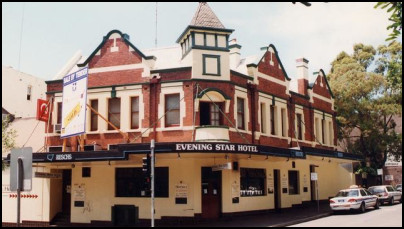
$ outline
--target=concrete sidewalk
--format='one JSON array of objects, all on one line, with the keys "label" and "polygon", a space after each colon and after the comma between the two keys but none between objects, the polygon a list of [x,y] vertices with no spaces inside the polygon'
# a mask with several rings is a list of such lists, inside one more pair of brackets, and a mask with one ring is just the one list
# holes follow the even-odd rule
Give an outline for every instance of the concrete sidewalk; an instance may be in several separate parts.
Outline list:
[{"label": "concrete sidewalk", "polygon": [[186,227],[283,227],[300,223],[324,217],[328,216],[332,214],[328,201],[324,201],[320,203],[320,212],[317,208],[317,203],[308,203],[301,206],[294,207],[289,209],[284,209],[280,212],[266,213],[244,216],[221,218],[217,220],[211,220],[207,222],[201,222],[193,224],[181,225],[157,225],[161,227],[167,226]]}]

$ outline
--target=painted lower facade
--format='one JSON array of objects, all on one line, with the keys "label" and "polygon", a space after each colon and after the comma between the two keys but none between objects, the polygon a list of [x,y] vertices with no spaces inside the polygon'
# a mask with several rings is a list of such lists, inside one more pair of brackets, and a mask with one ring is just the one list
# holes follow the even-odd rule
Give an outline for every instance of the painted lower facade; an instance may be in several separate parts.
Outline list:
[{"label": "painted lower facade", "polygon": [[[157,221],[175,218],[186,218],[192,220],[216,218],[261,211],[275,210],[279,208],[290,208],[308,201],[317,201],[315,186],[311,180],[311,172],[318,173],[318,191],[320,200],[327,200],[340,190],[355,183],[355,178],[352,172],[352,160],[358,160],[354,155],[338,152],[321,152],[306,147],[300,151],[254,145],[223,143],[158,143],[156,147],[156,181],[155,217]],[[150,219],[150,199],[144,191],[143,184],[142,159],[150,149],[148,144],[128,144],[118,146],[117,150],[112,151],[64,153],[45,153],[34,155],[34,172],[60,173],[60,178],[34,178],[33,191],[22,193],[22,221],[27,225],[46,226],[60,213],[68,214],[70,224],[104,224],[117,225],[114,219],[113,209],[117,207],[138,207],[138,215],[134,217],[144,220]],[[3,204],[2,214],[3,226],[16,220],[16,200],[11,193],[4,192],[3,186],[2,200]],[[122,180],[132,179],[133,185],[129,182],[119,185]],[[3,173],[3,183],[7,178]],[[97,160],[90,159],[97,155]],[[219,170],[212,173],[212,168]],[[240,153],[237,149],[244,149]]]}]

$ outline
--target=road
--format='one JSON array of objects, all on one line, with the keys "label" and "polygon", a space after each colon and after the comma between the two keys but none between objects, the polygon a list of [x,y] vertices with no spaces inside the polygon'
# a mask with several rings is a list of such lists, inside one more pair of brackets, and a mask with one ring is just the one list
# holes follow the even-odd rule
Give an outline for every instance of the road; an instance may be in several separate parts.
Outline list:
[{"label": "road", "polygon": [[358,213],[353,213],[349,212],[345,213],[338,213],[338,214],[316,220],[310,221],[305,223],[297,224],[290,227],[402,227],[402,204],[396,204],[393,206],[381,206],[379,210],[368,209],[364,214]]}]

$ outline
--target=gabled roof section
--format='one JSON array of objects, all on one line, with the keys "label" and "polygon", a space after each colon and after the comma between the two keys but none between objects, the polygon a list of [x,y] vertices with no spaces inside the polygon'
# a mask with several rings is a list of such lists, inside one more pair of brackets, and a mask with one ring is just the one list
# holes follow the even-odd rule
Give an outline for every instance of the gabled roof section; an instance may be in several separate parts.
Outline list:
[{"label": "gabled roof section", "polygon": [[200,2],[196,12],[190,24],[192,26],[207,27],[224,29],[225,28],[218,18],[206,2]]},{"label": "gabled roof section", "polygon": [[324,69],[320,69],[319,74],[318,72],[317,77],[314,78],[314,81],[310,82],[309,81],[308,88],[309,89],[311,89],[311,91],[316,84],[314,83],[317,81],[318,77],[322,77],[324,78],[329,92],[332,98],[334,98],[334,96],[331,90],[331,87],[330,87],[328,82],[327,79],[326,75],[323,70]]},{"label": "gabled roof section", "polygon": [[153,56],[146,56],[129,41],[129,36],[126,34],[125,34],[118,30],[111,30],[107,35],[103,37],[103,41],[100,44],[91,54],[83,63],[79,64],[77,64],[78,67],[82,67],[86,66],[89,62],[103,46],[108,40],[108,39],[112,34],[117,33],[119,34],[124,42],[135,50],[142,58],[147,59],[155,59],[155,57]]},{"label": "gabled roof section", "polygon": [[259,56],[251,63],[247,63],[247,67],[258,67],[259,64],[264,57],[268,50],[271,48],[274,50],[275,55],[278,60],[281,67],[281,69],[285,77],[289,82],[291,79],[287,74],[280,58],[279,57],[278,52],[273,44],[270,44],[266,50],[262,50]]}]

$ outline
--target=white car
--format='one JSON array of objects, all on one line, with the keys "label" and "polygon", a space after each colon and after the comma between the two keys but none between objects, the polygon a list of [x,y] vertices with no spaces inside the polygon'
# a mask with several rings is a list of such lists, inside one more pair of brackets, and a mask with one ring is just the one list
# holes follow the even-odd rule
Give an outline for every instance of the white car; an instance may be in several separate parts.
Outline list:
[{"label": "white car", "polygon": [[358,210],[363,213],[370,207],[374,207],[375,209],[379,209],[379,204],[378,197],[372,194],[367,190],[363,188],[352,188],[348,189],[340,190],[336,196],[330,200],[330,207],[334,212],[344,210]]},{"label": "white car", "polygon": [[369,191],[373,194],[377,196],[378,196],[380,203],[382,204],[386,202],[390,204],[388,205],[393,205],[395,201],[400,201],[398,202],[402,203],[402,192],[397,191],[390,185],[382,185],[378,186],[373,186],[369,188]]}]

